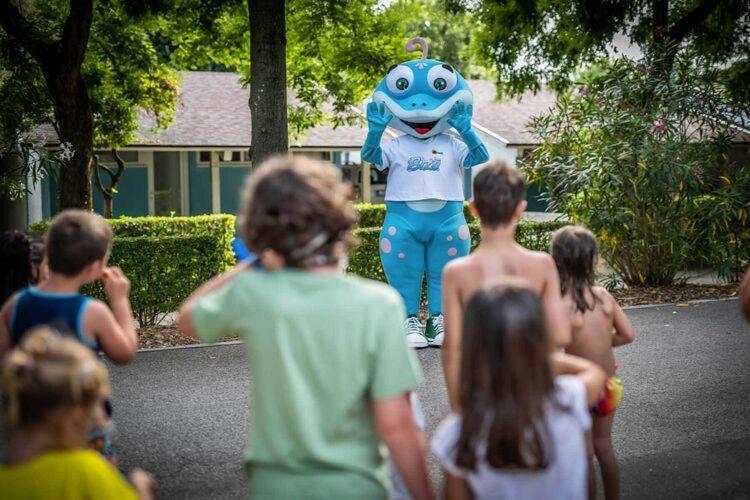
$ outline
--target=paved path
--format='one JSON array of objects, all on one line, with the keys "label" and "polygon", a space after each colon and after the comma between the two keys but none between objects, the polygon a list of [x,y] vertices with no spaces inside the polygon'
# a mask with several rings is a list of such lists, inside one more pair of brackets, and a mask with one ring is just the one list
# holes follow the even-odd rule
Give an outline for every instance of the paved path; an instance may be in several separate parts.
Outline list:
[{"label": "paved path", "polygon": [[[638,336],[636,343],[617,351],[626,393],[615,424],[615,445],[620,458],[624,498],[750,498],[750,327],[741,321],[736,301],[721,301],[680,308],[670,306],[628,310]],[[139,465],[155,473],[160,484],[159,498],[242,498],[244,490],[241,456],[246,434],[249,387],[241,345],[142,352],[133,365],[113,369],[115,417],[119,432],[119,445],[125,466]],[[447,407],[437,349],[418,353],[428,381],[419,391],[431,433]],[[434,462],[430,464],[436,481],[440,475]]]}]

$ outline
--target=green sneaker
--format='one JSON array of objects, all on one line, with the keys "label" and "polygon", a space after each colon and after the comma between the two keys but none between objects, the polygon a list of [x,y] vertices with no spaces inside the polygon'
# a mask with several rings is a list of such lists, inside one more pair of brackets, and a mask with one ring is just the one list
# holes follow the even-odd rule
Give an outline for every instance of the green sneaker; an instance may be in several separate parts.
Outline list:
[{"label": "green sneaker", "polygon": [[427,339],[429,345],[435,347],[442,347],[444,336],[444,325],[443,314],[438,315],[432,316],[428,319],[425,331],[425,336]]}]

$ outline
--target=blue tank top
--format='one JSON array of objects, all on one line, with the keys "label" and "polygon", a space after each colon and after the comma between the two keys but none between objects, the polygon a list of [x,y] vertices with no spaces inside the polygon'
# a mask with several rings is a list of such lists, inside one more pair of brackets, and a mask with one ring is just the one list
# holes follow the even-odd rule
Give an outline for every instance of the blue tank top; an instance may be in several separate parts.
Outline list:
[{"label": "blue tank top", "polygon": [[83,319],[83,314],[90,297],[80,294],[62,294],[43,292],[30,286],[19,295],[11,315],[10,329],[12,345],[17,345],[28,331],[35,327],[44,325],[54,328],[62,334],[73,337],[98,353],[99,345],[84,336],[82,327]]}]

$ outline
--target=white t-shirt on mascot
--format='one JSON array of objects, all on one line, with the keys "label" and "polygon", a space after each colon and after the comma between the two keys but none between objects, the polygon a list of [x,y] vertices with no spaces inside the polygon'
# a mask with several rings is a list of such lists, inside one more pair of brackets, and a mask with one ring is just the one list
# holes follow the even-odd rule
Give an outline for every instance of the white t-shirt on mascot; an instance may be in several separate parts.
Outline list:
[{"label": "white t-shirt on mascot", "polygon": [[468,153],[467,145],[450,135],[442,133],[426,139],[418,139],[409,135],[399,136],[382,146],[382,165],[376,165],[379,170],[389,169],[385,199],[389,201],[410,201],[430,199],[436,199],[448,201],[464,201],[463,187],[464,161]]}]

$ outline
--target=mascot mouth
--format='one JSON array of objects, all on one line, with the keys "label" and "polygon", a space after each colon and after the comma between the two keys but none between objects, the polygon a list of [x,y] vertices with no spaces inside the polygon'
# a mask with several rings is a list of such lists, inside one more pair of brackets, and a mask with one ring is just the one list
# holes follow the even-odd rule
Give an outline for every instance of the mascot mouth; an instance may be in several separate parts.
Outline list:
[{"label": "mascot mouth", "polygon": [[425,122],[419,123],[402,120],[403,123],[415,130],[418,134],[422,135],[426,134],[437,124],[439,120],[429,122]]}]

